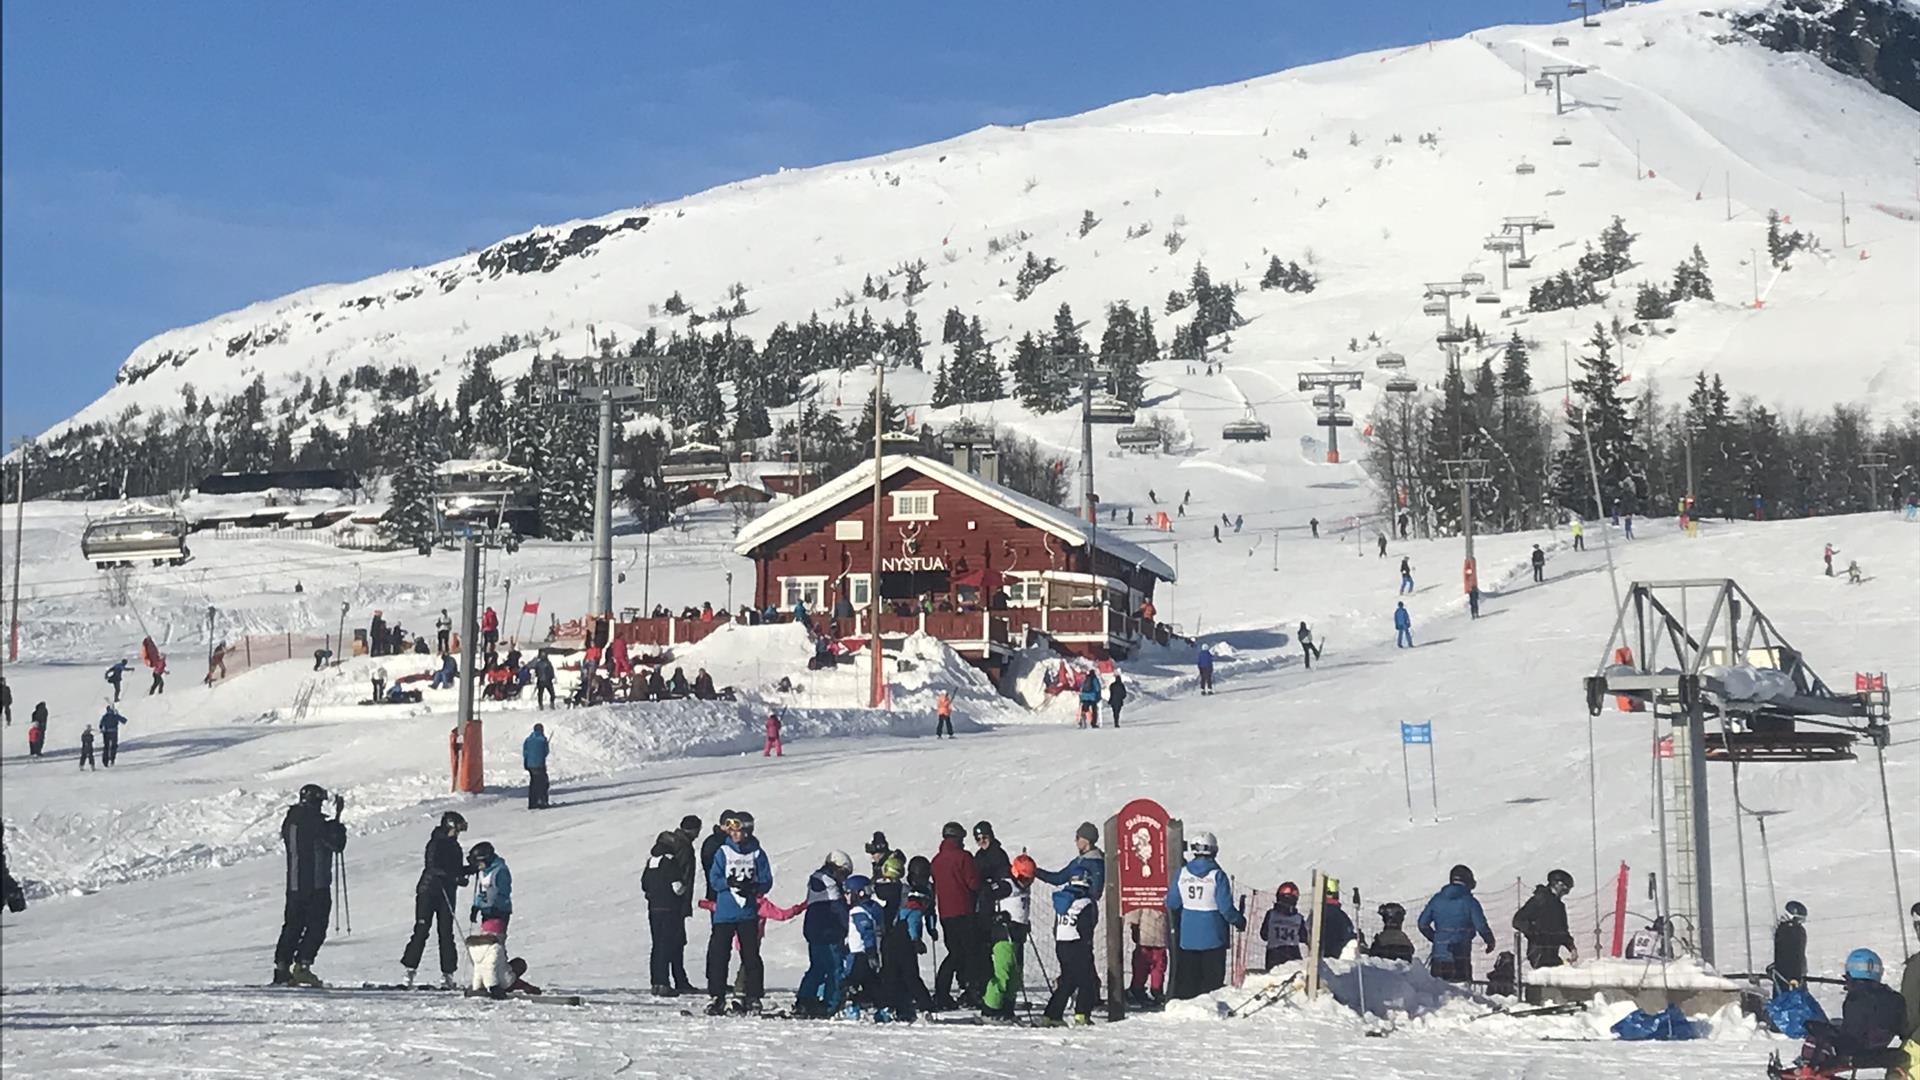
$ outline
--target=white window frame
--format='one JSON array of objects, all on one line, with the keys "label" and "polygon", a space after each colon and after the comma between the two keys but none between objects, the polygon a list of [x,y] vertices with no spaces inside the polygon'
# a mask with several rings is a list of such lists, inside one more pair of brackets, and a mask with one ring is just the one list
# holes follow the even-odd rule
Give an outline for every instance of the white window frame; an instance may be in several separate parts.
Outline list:
[{"label": "white window frame", "polygon": [[844,576],[843,594],[848,600],[849,604],[857,610],[863,610],[871,603],[870,575],[865,573],[849,574]]},{"label": "white window frame", "polygon": [[[936,521],[935,498],[936,492],[927,490],[908,490],[892,492],[892,512],[889,520],[902,521]],[[911,512],[903,508],[905,503],[925,498],[925,511]]]},{"label": "white window frame", "polygon": [[[782,610],[791,610],[797,598],[804,601],[808,612],[820,610],[825,593],[827,577],[823,576],[802,575],[779,577],[782,602],[780,606]],[[795,589],[799,589],[799,596],[795,595]]]}]

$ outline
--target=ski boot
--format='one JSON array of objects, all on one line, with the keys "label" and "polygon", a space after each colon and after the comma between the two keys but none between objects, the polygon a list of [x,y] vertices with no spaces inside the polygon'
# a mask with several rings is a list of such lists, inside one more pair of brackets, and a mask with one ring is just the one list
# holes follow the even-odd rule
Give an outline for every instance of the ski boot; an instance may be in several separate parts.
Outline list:
[{"label": "ski boot", "polygon": [[1083,1013],[1076,1013],[1073,1018],[1073,1026],[1092,1026],[1093,1022],[1091,1014],[1082,1012]]},{"label": "ski boot", "polygon": [[459,989],[459,986],[453,973],[443,973],[440,985],[440,989],[449,991]]},{"label": "ski boot", "polygon": [[673,987],[667,984],[653,984],[650,989],[651,995],[655,997],[670,998],[679,996],[679,992]]},{"label": "ski boot", "polygon": [[762,1011],[762,1004],[759,998],[740,997],[733,1002],[731,1011],[737,1015],[759,1015]]},{"label": "ski boot", "polygon": [[273,971],[271,986],[285,986],[292,985],[288,966],[284,964],[276,964]]},{"label": "ski boot", "polygon": [[412,989],[416,986],[417,969],[410,967],[405,967],[404,985],[408,989]]},{"label": "ski boot", "polygon": [[1067,1021],[1063,1019],[1043,1016],[1037,1026],[1044,1028],[1064,1028],[1068,1026]]},{"label": "ski boot", "polygon": [[724,1016],[727,1011],[727,1002],[724,996],[711,997],[709,1004],[704,1011],[706,1016]]},{"label": "ski boot", "polygon": [[324,984],[308,965],[296,962],[291,965],[288,972],[290,983],[296,986],[315,988],[322,988]]}]

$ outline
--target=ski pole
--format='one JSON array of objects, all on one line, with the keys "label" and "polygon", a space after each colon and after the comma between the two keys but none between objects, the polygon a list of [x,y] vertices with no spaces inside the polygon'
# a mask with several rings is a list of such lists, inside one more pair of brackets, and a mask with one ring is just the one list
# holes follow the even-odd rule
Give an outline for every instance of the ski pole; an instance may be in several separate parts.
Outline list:
[{"label": "ski pole", "polygon": [[341,896],[341,905],[344,916],[346,934],[351,935],[350,898],[347,875],[347,865],[342,851],[335,854],[338,860],[339,874],[339,884]]}]

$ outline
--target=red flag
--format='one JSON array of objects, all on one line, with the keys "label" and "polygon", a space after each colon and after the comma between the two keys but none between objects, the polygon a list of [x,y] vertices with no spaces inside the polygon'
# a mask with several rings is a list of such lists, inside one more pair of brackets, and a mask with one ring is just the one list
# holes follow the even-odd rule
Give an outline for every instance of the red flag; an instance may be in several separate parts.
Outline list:
[{"label": "red flag", "polygon": [[523,615],[537,615],[539,611],[539,603],[537,601],[523,603]]},{"label": "red flag", "polygon": [[1664,736],[1659,739],[1657,743],[1657,755],[1662,758],[1672,758],[1674,755],[1674,742],[1672,736]]}]

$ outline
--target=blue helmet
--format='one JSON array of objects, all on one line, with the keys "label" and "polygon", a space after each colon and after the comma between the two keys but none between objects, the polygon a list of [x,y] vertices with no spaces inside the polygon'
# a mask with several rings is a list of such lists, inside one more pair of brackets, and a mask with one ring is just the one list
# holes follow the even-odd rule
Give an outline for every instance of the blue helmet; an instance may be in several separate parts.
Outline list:
[{"label": "blue helmet", "polygon": [[870,878],[865,875],[856,874],[848,877],[844,883],[844,889],[847,896],[866,895],[871,892],[872,886]]},{"label": "blue helmet", "polygon": [[1878,983],[1882,980],[1884,968],[1881,958],[1873,950],[1859,947],[1848,954],[1845,964],[1845,974],[1847,979],[1852,980]]}]

